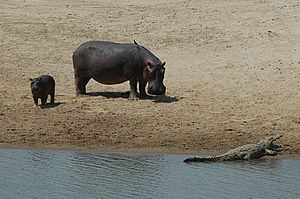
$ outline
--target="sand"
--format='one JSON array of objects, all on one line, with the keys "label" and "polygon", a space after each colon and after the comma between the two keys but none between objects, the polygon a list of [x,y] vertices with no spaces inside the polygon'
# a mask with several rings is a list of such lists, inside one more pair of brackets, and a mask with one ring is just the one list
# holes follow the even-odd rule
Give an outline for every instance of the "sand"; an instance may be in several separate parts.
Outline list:
[{"label": "sand", "polygon": [[[100,1],[92,0],[0,0],[0,63],[0,147],[95,150],[104,151],[136,151],[182,153],[196,153],[223,152],[243,144],[254,143],[267,136],[281,132],[284,136],[279,142],[284,145],[283,154],[300,154],[300,148],[300,16],[300,5],[298,0],[285,1],[281,0],[227,0],[217,1],[205,0],[165,1],[128,0],[118,1],[104,0]],[[133,39],[150,50],[166,64],[165,84],[167,88],[166,95],[147,100],[130,101],[121,94],[129,90],[129,83],[109,86],[90,81],[87,87],[88,96],[76,97],[72,61],[71,57],[73,52],[81,43],[91,40],[107,40],[117,42],[133,42]],[[56,79],[56,106],[43,109],[34,109],[29,86],[29,79],[43,74],[50,74]]]}]

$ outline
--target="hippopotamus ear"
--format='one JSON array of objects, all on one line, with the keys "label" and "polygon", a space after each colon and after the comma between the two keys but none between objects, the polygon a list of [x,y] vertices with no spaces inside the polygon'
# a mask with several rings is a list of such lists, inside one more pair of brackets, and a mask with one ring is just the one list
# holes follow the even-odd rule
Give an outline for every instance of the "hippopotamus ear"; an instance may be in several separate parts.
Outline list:
[{"label": "hippopotamus ear", "polygon": [[165,66],[166,62],[164,62],[163,61],[162,66]]},{"label": "hippopotamus ear", "polygon": [[31,78],[28,79],[31,81],[33,81],[33,79]]}]

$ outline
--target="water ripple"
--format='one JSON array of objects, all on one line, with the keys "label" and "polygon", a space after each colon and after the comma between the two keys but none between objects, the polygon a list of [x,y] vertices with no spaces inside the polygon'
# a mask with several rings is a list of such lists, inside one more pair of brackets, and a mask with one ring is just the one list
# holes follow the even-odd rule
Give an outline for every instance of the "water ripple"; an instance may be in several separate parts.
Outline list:
[{"label": "water ripple", "polygon": [[115,153],[98,153],[32,150],[18,150],[0,149],[0,178],[5,180],[0,180],[0,192],[1,198],[231,198],[299,198],[300,192],[300,160],[268,160],[227,163],[195,164],[186,164],[181,161],[186,158],[179,155],[137,154]]}]

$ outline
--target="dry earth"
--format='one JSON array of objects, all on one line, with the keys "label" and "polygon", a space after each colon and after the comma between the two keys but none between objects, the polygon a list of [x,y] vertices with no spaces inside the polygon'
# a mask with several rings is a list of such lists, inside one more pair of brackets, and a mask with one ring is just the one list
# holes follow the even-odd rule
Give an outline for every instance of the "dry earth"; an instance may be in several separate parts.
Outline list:
[{"label": "dry earth", "polygon": [[[260,139],[281,131],[284,136],[281,140],[285,154],[300,154],[300,146],[300,4],[298,0],[185,0],[160,0],[149,1],[143,0],[100,0],[0,0],[0,77],[0,146],[8,147],[67,148],[89,150],[106,150],[197,153],[220,152],[248,143],[256,142]],[[93,81],[89,82],[87,89],[92,95],[81,97],[75,97],[74,79],[71,55],[80,43],[90,40],[109,40],[119,42],[133,42],[133,38],[148,48],[163,61],[167,61],[165,83],[168,88],[167,95],[148,100],[130,101],[119,94],[129,90],[128,83],[112,86],[102,85]],[[35,77],[43,74],[51,74],[57,81],[57,106],[44,109],[34,109],[29,87],[29,77]]]}]

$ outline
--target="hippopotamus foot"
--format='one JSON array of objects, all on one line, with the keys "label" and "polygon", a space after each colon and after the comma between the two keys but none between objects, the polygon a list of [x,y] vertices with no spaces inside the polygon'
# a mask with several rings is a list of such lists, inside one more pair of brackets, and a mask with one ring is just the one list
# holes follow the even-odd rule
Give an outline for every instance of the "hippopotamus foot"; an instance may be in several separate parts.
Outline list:
[{"label": "hippopotamus foot", "polygon": [[85,90],[78,88],[76,88],[76,95],[78,96],[82,96],[87,94]]},{"label": "hippopotamus foot", "polygon": [[139,100],[139,99],[136,93],[132,94],[131,92],[128,99],[131,100]]},{"label": "hippopotamus foot", "polygon": [[152,97],[145,93],[143,95],[141,92],[140,97],[142,99],[151,99]]},{"label": "hippopotamus foot", "polygon": [[37,103],[36,105],[35,103],[33,106],[34,109],[37,109],[38,107]]}]

